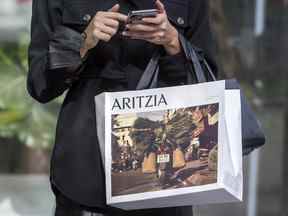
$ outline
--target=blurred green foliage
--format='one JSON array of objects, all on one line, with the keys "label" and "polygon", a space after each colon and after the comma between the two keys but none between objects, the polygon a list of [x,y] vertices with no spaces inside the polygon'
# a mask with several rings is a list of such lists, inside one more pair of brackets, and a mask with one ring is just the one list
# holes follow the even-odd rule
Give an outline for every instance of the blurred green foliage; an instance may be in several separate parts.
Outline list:
[{"label": "blurred green foliage", "polygon": [[9,138],[17,138],[20,142],[29,146],[29,147],[42,148],[51,148],[53,144],[54,140],[56,122],[57,112],[63,98],[60,98],[54,101],[44,105],[37,102],[30,97],[26,89],[26,83],[28,68],[28,62],[27,53],[29,42],[29,38],[27,33],[22,35],[20,40],[14,43],[0,43],[0,137]]}]

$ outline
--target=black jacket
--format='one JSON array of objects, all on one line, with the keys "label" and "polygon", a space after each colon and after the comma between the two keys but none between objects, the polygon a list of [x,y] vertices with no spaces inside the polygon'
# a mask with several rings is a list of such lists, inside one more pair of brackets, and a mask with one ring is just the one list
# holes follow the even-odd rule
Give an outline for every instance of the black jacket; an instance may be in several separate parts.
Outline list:
[{"label": "black jacket", "polygon": [[[61,108],[57,124],[55,144],[51,161],[51,180],[62,193],[78,203],[89,206],[105,207],[105,194],[104,175],[97,138],[96,131],[94,96],[104,91],[114,91],[130,89],[134,89],[156,46],[146,41],[123,39],[119,36],[114,36],[109,43],[100,41],[96,47],[90,51],[84,62],[80,60],[79,50],[81,42],[80,34],[88,24],[89,16],[93,17],[97,11],[110,9],[115,3],[119,2],[123,13],[127,13],[128,9],[141,9],[153,7],[152,1],[142,0],[34,0],[31,27],[31,43],[29,49],[29,72],[27,82],[27,90],[33,98],[42,103],[51,101],[68,90],[67,94]],[[208,55],[212,46],[211,36],[208,23],[207,0],[163,0],[167,12],[170,20],[181,33],[196,46],[200,47]],[[181,53],[173,56],[163,55],[160,60],[160,79],[167,85],[177,85],[182,83],[186,76],[184,64],[185,59]],[[71,68],[78,68],[72,71]]]}]

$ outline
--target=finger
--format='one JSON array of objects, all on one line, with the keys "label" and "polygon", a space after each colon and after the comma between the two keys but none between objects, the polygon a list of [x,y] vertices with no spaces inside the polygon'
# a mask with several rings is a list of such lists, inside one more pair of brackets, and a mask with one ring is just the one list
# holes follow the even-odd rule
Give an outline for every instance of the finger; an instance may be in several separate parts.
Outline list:
[{"label": "finger", "polygon": [[162,31],[149,32],[139,31],[135,31],[131,32],[129,31],[127,32],[125,31],[128,36],[135,37],[139,37],[144,36],[142,37],[156,38],[160,38],[162,40],[164,39],[165,33]]},{"label": "finger", "polygon": [[153,18],[151,17],[147,17],[142,19],[142,21],[146,22],[144,23],[149,23],[158,25],[163,24],[161,23],[165,20],[163,14],[157,14],[157,16]]},{"label": "finger", "polygon": [[149,39],[147,38],[152,39],[153,37],[154,36],[150,33],[144,32],[134,32],[132,33],[125,31],[121,33],[123,34],[121,35],[128,36],[130,38],[145,39]]},{"label": "finger", "polygon": [[103,24],[99,26],[98,25],[98,29],[102,32],[108,34],[112,36],[117,32],[117,29],[107,26]]},{"label": "finger", "polygon": [[132,31],[146,31],[148,32],[157,31],[159,26],[157,25],[153,25],[149,24],[151,25],[143,24],[128,24],[125,26],[129,29],[130,33]]},{"label": "finger", "polygon": [[149,42],[157,45],[161,45],[161,42],[157,41],[154,39],[149,39],[141,38],[133,37],[135,38],[131,37],[130,39],[141,40]]},{"label": "finger", "polygon": [[111,35],[108,34],[100,31],[98,30],[96,31],[94,31],[94,35],[97,39],[102,40],[107,42],[111,39]]},{"label": "finger", "polygon": [[156,3],[156,8],[158,9],[160,13],[164,13],[165,11],[165,6],[163,4],[160,0],[156,0],[155,5]]},{"label": "finger", "polygon": [[154,44],[161,45],[162,43],[154,39],[145,39],[145,41],[149,42]]},{"label": "finger", "polygon": [[120,5],[119,4],[115,4],[115,5],[107,11],[112,12],[118,12],[120,8]]},{"label": "finger", "polygon": [[117,12],[107,12],[103,13],[104,18],[105,17],[108,17],[116,20],[126,22],[127,18],[127,15],[122,14]]},{"label": "finger", "polygon": [[150,38],[154,37],[155,33],[154,35],[154,32],[147,32],[139,31],[135,32],[125,31],[122,33],[126,36],[135,37],[152,37]]},{"label": "finger", "polygon": [[152,40],[155,38],[153,36],[149,35],[134,35],[129,38],[133,39],[148,40]]},{"label": "finger", "polygon": [[118,28],[119,26],[119,22],[116,20],[108,18],[104,18],[102,23],[106,25],[107,26],[114,28]]}]

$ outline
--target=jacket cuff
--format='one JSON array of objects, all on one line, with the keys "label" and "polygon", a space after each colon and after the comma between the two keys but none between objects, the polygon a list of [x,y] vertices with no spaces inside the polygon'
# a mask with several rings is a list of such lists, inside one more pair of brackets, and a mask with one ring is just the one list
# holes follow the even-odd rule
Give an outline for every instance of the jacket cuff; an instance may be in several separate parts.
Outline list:
[{"label": "jacket cuff", "polygon": [[67,51],[57,51],[55,52],[49,52],[49,68],[50,70],[57,69],[61,68],[72,67],[72,68],[80,66],[81,62],[82,64],[81,56],[76,53],[77,52]]},{"label": "jacket cuff", "polygon": [[186,59],[185,56],[181,50],[180,52],[174,55],[170,55],[166,54],[166,55],[160,57],[159,62],[159,64],[178,64],[185,63]]},{"label": "jacket cuff", "polygon": [[50,40],[49,45],[49,69],[51,70],[55,69],[71,67],[72,68],[78,68],[81,64],[84,61],[81,59],[80,52],[81,44],[83,43],[83,39],[80,33],[70,28],[63,26],[57,26]]},{"label": "jacket cuff", "polygon": [[167,55],[161,56],[159,60],[160,76],[163,79],[169,79],[167,80],[174,79],[181,79],[186,77],[187,75],[187,73],[185,65],[187,62],[185,55],[181,49],[181,52],[178,53],[174,55]]}]

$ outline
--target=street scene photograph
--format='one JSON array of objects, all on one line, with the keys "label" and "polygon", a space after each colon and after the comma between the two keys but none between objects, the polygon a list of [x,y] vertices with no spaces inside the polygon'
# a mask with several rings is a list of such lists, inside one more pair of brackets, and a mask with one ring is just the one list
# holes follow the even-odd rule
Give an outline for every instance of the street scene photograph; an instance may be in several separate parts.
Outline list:
[{"label": "street scene photograph", "polygon": [[187,187],[217,183],[217,166],[218,126],[219,103],[205,105],[182,108],[148,112],[137,113],[119,114],[112,115],[112,142],[111,140],[112,158],[111,165],[112,171],[112,196],[122,195]]}]

